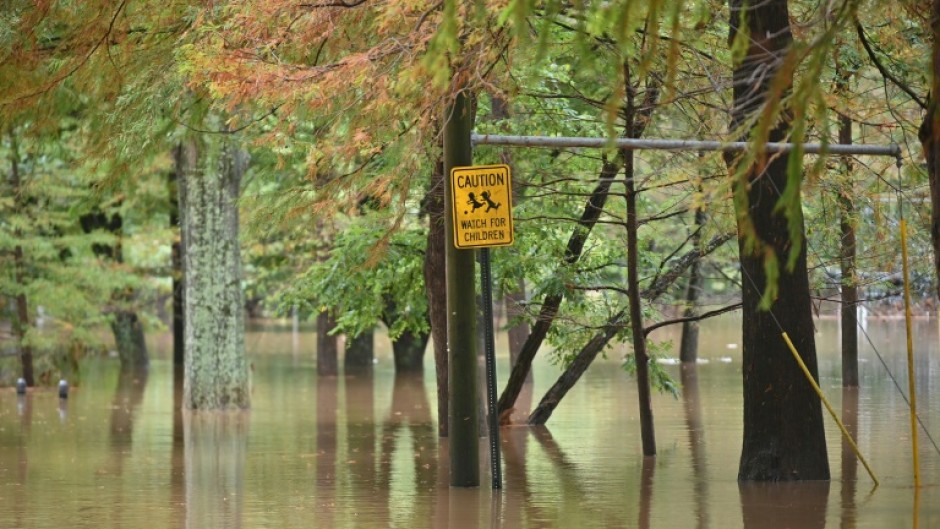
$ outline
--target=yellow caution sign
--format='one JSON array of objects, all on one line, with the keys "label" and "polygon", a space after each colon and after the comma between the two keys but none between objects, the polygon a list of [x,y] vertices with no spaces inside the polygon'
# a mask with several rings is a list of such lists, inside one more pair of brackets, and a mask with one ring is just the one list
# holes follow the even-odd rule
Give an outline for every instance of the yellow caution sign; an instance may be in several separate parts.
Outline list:
[{"label": "yellow caution sign", "polygon": [[507,165],[455,167],[451,172],[451,181],[455,246],[460,249],[512,245],[514,240],[512,214],[511,172]]}]

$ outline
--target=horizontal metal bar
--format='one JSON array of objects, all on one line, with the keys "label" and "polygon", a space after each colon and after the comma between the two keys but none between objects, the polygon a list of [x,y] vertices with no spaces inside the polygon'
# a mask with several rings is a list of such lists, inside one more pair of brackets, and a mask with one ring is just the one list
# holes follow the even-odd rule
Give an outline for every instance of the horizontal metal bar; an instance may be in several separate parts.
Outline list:
[{"label": "horizontal metal bar", "polygon": [[[498,145],[518,147],[577,148],[601,148],[614,147],[624,149],[639,150],[643,149],[681,151],[719,151],[740,152],[752,147],[750,142],[730,142],[658,139],[618,138],[611,140],[607,138],[577,137],[517,136],[482,134],[471,134],[471,142],[476,145]],[[849,155],[870,155],[899,157],[902,151],[897,144],[883,145],[849,144],[832,144],[806,143],[801,145],[805,154],[818,154],[823,153]],[[765,144],[765,151],[786,153],[792,151],[797,144],[791,143],[770,142]]]}]

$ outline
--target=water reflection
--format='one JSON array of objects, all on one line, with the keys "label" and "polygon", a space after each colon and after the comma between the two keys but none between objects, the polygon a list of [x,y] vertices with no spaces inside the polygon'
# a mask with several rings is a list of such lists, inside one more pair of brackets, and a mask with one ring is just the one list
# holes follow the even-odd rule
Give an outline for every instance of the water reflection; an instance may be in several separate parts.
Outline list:
[{"label": "water reflection", "polygon": [[745,483],[739,484],[739,488],[743,519],[743,527],[747,529],[782,528],[823,529],[826,525],[826,514],[830,485],[829,481],[815,481],[813,482]]},{"label": "water reflection", "polygon": [[249,419],[249,412],[195,412],[183,411],[185,463],[185,528],[190,529],[201,529],[214,527],[237,528],[242,526],[244,495],[244,475]]},{"label": "water reflection", "polygon": [[693,480],[693,489],[695,508],[696,528],[703,529],[709,527],[707,510],[708,492],[708,479],[706,473],[706,462],[705,455],[706,451],[704,429],[698,381],[698,366],[694,363],[681,363],[680,368],[680,380],[682,387],[682,395],[685,424],[688,434]]},{"label": "water reflection", "polygon": [[[840,528],[845,529],[856,529],[856,505],[855,500],[858,475],[858,461],[855,453],[848,441],[843,438],[841,453],[841,507],[842,511]],[[857,386],[851,387],[842,387],[842,408],[841,419],[847,431],[853,439],[858,439],[858,418],[859,390]]]}]

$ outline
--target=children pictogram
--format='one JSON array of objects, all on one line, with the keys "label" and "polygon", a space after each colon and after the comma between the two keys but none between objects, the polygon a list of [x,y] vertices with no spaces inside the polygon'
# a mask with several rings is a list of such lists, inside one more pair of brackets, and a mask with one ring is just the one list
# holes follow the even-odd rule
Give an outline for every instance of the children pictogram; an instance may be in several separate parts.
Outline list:
[{"label": "children pictogram", "polygon": [[492,209],[498,210],[500,203],[496,203],[491,199],[489,191],[482,191],[481,195],[484,200],[487,204],[487,209],[484,211],[488,212]]}]

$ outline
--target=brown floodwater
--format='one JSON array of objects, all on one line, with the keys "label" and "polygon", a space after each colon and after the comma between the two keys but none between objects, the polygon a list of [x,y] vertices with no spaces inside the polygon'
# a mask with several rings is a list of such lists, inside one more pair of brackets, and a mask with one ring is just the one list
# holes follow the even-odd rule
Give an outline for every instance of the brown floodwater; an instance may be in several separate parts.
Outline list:
[{"label": "brown floodwater", "polygon": [[[92,359],[85,364],[82,383],[63,404],[53,390],[37,390],[19,399],[12,388],[0,389],[0,528],[216,527],[337,528],[550,528],[554,527],[723,528],[926,528],[940,526],[940,454],[920,432],[921,490],[914,489],[909,417],[904,401],[864,337],[860,361],[861,390],[845,392],[840,386],[837,322],[818,321],[821,386],[856,438],[882,485],[878,489],[842,442],[837,427],[826,417],[831,483],[738,485],[736,478],[742,428],[739,320],[729,317],[707,322],[701,334],[700,356],[707,362],[690,369],[664,365],[685,386],[680,398],[658,393],[653,400],[658,456],[648,459],[641,456],[635,384],[618,366],[627,346],[616,346],[592,368],[559,407],[546,428],[509,427],[502,430],[504,490],[490,491],[485,439],[481,439],[481,488],[456,490],[448,486],[447,441],[437,438],[433,367],[428,354],[425,377],[395,376],[386,338],[377,336],[377,363],[372,375],[316,377],[312,333],[293,336],[288,325],[250,328],[247,339],[253,370],[253,408],[249,413],[192,415],[176,412],[167,336],[153,337],[154,360],[148,375],[120,376],[114,359]],[[940,391],[936,387],[940,336],[937,319],[915,321],[918,403],[925,426],[940,437]],[[871,321],[867,331],[903,389],[907,389],[903,321]],[[543,394],[559,370],[542,359],[536,363],[535,384],[521,397],[520,412]],[[505,343],[500,356],[500,380],[506,380]],[[668,329],[652,337],[657,341],[676,337]]]}]

